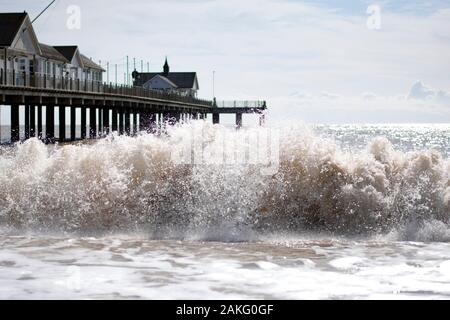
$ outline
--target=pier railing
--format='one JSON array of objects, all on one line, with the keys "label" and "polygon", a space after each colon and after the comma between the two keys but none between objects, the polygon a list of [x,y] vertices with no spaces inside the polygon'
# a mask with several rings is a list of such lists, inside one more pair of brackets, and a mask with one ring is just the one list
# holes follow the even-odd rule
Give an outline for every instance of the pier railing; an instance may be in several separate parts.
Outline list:
[{"label": "pier railing", "polygon": [[0,71],[0,86],[8,86],[29,88],[50,89],[54,89],[75,92],[114,94],[125,96],[140,97],[189,103],[204,106],[209,108],[212,107],[212,101],[204,100],[189,96],[184,96],[179,94],[147,89],[140,87],[129,86],[120,84],[106,83],[99,81],[84,79],[74,79],[69,76],[61,76],[38,73],[31,75],[24,72],[9,71],[5,73],[2,68]]},{"label": "pier railing", "polygon": [[257,100],[258,101],[243,100],[245,101],[216,101],[216,106],[219,108],[249,108],[262,109],[266,108],[266,102]]}]

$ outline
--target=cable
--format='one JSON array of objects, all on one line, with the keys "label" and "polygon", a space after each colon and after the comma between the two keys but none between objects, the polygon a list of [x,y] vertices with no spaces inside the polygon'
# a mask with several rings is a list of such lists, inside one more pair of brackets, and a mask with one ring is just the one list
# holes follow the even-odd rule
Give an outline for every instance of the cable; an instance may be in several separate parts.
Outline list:
[{"label": "cable", "polygon": [[51,5],[57,1],[58,0],[52,0],[52,2],[48,5],[45,7],[45,9],[40,12],[37,17],[32,20],[31,23],[32,24],[48,9]]}]

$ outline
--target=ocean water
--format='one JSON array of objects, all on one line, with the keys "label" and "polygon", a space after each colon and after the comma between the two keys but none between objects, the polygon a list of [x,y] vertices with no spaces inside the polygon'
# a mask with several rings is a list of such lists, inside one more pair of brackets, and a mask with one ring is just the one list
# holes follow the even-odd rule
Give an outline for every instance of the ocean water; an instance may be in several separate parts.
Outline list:
[{"label": "ocean water", "polygon": [[329,125],[262,128],[253,126],[239,131],[198,121],[168,129],[167,135],[112,136],[92,144],[46,146],[34,138],[13,147],[2,147],[0,154],[0,298],[13,299],[304,299],[449,299],[450,292],[450,125]]}]

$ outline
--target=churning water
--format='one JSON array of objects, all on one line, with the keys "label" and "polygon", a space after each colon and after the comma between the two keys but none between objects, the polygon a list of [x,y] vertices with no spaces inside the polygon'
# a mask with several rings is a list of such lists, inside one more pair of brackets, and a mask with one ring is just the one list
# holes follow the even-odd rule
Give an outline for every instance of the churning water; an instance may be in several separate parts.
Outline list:
[{"label": "churning water", "polygon": [[[169,129],[168,135],[159,136],[144,134],[137,137],[110,136],[93,144],[46,146],[34,139],[0,152],[0,298],[191,298],[195,299],[228,298],[450,298],[450,125],[330,126],[272,128],[278,162],[274,172],[264,170],[265,164],[256,162],[246,163],[237,160],[249,158],[252,138],[264,136],[268,130],[259,127],[236,130],[199,121]],[[177,156],[199,145],[203,155],[213,155],[222,161],[179,163]],[[267,156],[273,158],[274,149]]]}]

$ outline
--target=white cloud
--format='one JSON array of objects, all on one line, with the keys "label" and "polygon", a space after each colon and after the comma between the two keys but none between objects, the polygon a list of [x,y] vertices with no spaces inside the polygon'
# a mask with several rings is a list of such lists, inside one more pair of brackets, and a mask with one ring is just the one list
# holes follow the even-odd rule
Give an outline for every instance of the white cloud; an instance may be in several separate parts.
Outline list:
[{"label": "white cloud", "polygon": [[367,101],[372,101],[377,99],[377,95],[373,93],[369,92],[366,92],[362,94],[363,99]]},{"label": "white cloud", "polygon": [[450,92],[442,90],[437,90],[426,85],[421,81],[416,81],[411,88],[409,93],[407,97],[409,99],[426,101],[427,100],[431,101],[432,100],[445,103],[447,102],[450,103]]},{"label": "white cloud", "polygon": [[341,96],[337,94],[326,92],[322,92],[320,96],[322,98],[331,100],[335,100],[340,98]]}]

